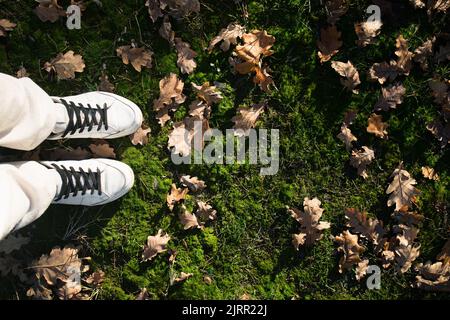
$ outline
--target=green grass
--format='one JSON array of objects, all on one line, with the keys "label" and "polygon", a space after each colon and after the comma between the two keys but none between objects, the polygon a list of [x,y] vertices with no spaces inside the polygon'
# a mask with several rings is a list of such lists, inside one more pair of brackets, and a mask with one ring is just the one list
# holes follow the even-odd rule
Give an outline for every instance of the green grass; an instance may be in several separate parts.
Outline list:
[{"label": "green grass", "polygon": [[[361,20],[370,1],[352,1],[351,9],[338,24],[345,45],[332,60],[346,61],[350,59],[360,72],[362,82],[359,96],[345,92],[329,62],[321,65],[317,58],[316,41],[320,28],[326,19],[324,10],[314,1],[297,0],[248,2],[248,19],[233,1],[203,1],[201,14],[174,23],[174,30],[199,53],[197,71],[192,75],[183,77],[187,95],[193,97],[189,82],[220,81],[228,84],[224,100],[213,108],[212,126],[223,130],[230,127],[238,106],[267,99],[270,107],[262,116],[258,127],[280,129],[280,170],[277,175],[261,177],[256,166],[172,165],[167,147],[168,126],[160,129],[152,109],[152,101],[159,96],[158,81],[170,72],[179,73],[176,63],[176,55],[158,34],[159,23],[151,23],[143,0],[116,1],[104,0],[102,9],[91,2],[82,18],[82,31],[67,30],[62,20],[53,24],[40,22],[33,12],[34,1],[0,1],[0,18],[8,18],[18,25],[7,39],[0,39],[0,72],[14,74],[22,64],[34,80],[52,95],[68,95],[96,89],[104,64],[117,92],[140,105],[152,130],[150,144],[136,148],[126,139],[114,141],[118,157],[133,168],[137,177],[134,189],[120,201],[104,207],[89,209],[53,206],[43,217],[22,232],[31,234],[32,241],[21,253],[24,259],[32,260],[49,251],[53,246],[74,243],[83,244],[83,253],[92,257],[92,266],[106,271],[106,279],[98,297],[104,299],[133,299],[141,288],[147,288],[152,299],[235,299],[246,293],[257,299],[410,299],[449,298],[448,295],[424,292],[411,287],[415,274],[411,271],[399,277],[393,270],[383,271],[381,290],[368,290],[350,274],[338,274],[338,254],[330,235],[338,235],[344,228],[344,209],[350,206],[365,210],[388,225],[393,225],[385,193],[389,176],[401,161],[418,182],[421,195],[417,210],[426,217],[419,234],[422,253],[417,262],[433,261],[450,233],[449,211],[450,155],[426,129],[426,124],[439,112],[432,100],[427,81],[435,74],[450,78],[449,64],[432,65],[428,73],[423,73],[417,68],[403,81],[407,91],[404,103],[395,110],[383,113],[383,119],[389,123],[389,140],[382,141],[366,132],[367,120],[381,91],[379,84],[367,82],[365,74],[372,64],[393,58],[395,38],[402,33],[413,49],[430,35],[449,26],[449,19],[438,15],[430,24],[424,11],[416,11],[407,5],[393,22],[386,23],[376,43],[363,49],[356,47],[353,23]],[[233,75],[228,64],[229,54],[216,49],[211,55],[203,50],[220,29],[236,20],[250,29],[264,29],[276,37],[275,54],[266,60],[271,67],[278,90],[268,95],[261,92],[248,77]],[[218,212],[218,219],[202,231],[183,231],[176,215],[168,210],[164,199],[172,184],[183,173],[206,180],[208,187],[202,195]],[[286,205],[301,208],[304,197],[316,197],[321,200],[325,210],[323,219],[333,224],[318,244],[310,249],[295,251],[291,244],[291,233],[296,232],[297,224],[286,212]],[[352,127],[360,145],[373,146],[377,158],[369,168],[369,179],[363,181],[348,164],[349,155],[337,137],[345,110],[358,109],[358,115]],[[43,64],[61,52],[70,49],[84,56],[86,70],[71,81],[55,81],[42,68]],[[154,68],[138,73],[122,63],[115,53],[117,46],[129,44],[133,40],[155,51]],[[172,271],[168,264],[168,254],[162,254],[150,262],[141,263],[142,247],[148,235],[156,233],[160,227],[173,236],[168,246],[179,253]],[[14,299],[18,295],[24,299],[27,286],[10,278],[0,280],[0,297]],[[421,178],[420,168],[426,164],[436,168],[441,178],[438,183]],[[184,283],[169,287],[169,276],[173,272],[190,272],[195,275]],[[78,217],[76,232],[67,232],[70,221]],[[377,260],[369,250],[365,255],[375,264]],[[212,285],[202,281],[206,274],[213,279]],[[45,142],[43,147],[51,147],[56,143]],[[85,143],[70,141],[71,146]]]}]

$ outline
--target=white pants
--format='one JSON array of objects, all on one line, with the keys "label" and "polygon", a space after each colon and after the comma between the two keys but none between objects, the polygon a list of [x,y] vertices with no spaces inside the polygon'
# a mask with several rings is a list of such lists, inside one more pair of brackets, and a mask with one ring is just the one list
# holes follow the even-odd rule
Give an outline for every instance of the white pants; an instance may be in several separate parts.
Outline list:
[{"label": "white pants", "polygon": [[[31,150],[35,148],[47,138],[55,127],[56,121],[56,108],[51,108],[54,104],[50,96],[31,80],[27,78],[19,79],[0,73],[0,147],[22,150]],[[29,224],[41,216],[49,206],[56,194],[56,178],[51,171],[36,162],[23,162],[10,164],[0,164],[0,240],[13,231]]]}]

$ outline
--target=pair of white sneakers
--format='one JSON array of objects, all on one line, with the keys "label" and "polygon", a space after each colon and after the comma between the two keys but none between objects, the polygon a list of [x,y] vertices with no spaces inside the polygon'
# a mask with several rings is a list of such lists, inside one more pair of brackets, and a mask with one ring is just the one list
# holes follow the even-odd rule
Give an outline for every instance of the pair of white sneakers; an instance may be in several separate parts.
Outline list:
[{"label": "pair of white sneakers", "polygon": [[[143,120],[142,112],[137,105],[125,98],[111,93],[103,92],[90,92],[84,94],[66,97],[52,97],[57,113],[57,122],[53,134],[48,138],[49,140],[85,138],[112,139],[131,135],[141,127]],[[125,195],[132,187],[134,183],[134,173],[128,165],[118,161],[106,159],[93,159],[78,161],[46,161],[40,162],[57,177],[57,191],[53,203],[60,204],[92,206],[101,205],[111,202]]]}]

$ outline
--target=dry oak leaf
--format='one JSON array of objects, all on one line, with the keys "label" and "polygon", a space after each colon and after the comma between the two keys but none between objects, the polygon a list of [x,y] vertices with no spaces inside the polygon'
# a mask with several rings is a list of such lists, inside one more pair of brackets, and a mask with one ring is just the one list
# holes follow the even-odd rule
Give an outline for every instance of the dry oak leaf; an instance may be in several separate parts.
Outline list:
[{"label": "dry oak leaf", "polygon": [[242,37],[245,32],[245,27],[242,26],[236,23],[231,23],[225,28],[220,31],[218,35],[211,40],[208,48],[207,49],[210,53],[216,45],[222,41],[220,48],[225,52],[230,49],[231,44],[236,45],[237,43],[237,39]]},{"label": "dry oak leaf", "polygon": [[416,269],[420,275],[416,275],[416,287],[425,290],[429,291],[446,292],[450,292],[450,263],[437,262],[432,264],[428,262],[429,263],[416,265]]},{"label": "dry oak leaf", "polygon": [[372,114],[371,115],[368,120],[367,132],[373,134],[378,137],[383,139],[387,139],[388,137],[388,133],[386,129],[388,128],[388,124],[382,121],[382,115]]},{"label": "dry oak leaf", "polygon": [[391,109],[395,109],[397,105],[401,104],[403,101],[403,97],[406,92],[406,90],[402,84],[398,83],[399,84],[393,84],[386,87],[382,88],[382,95],[374,107],[374,111],[388,111]]},{"label": "dry oak leaf", "polygon": [[171,237],[165,233],[163,235],[163,230],[161,229],[160,228],[155,236],[149,236],[147,239],[147,243],[144,247],[144,252],[143,250],[142,256],[143,262],[152,260],[157,254],[164,252],[167,250],[167,244]]},{"label": "dry oak leaf", "polygon": [[85,279],[85,282],[89,284],[92,284],[97,287],[98,286],[104,281],[105,274],[102,270],[98,270],[90,275]]},{"label": "dry oak leaf", "polygon": [[392,81],[398,76],[399,71],[398,69],[395,61],[391,60],[390,63],[385,62],[385,61],[381,63],[374,63],[371,67],[369,71],[369,80],[373,81],[377,81],[381,84],[384,84],[385,82]]},{"label": "dry oak leaf", "polygon": [[174,207],[175,204],[180,201],[185,199],[187,194],[189,190],[188,188],[177,188],[175,184],[172,184],[171,187],[170,193],[168,194],[166,198],[167,204],[170,210],[172,211]]},{"label": "dry oak leaf", "polygon": [[368,268],[369,264],[369,260],[367,259],[365,259],[357,264],[356,271],[355,269],[356,274],[355,276],[358,281],[360,281],[367,273]]},{"label": "dry oak leaf", "polygon": [[306,197],[303,204],[304,206],[304,211],[301,211],[295,208],[288,208],[288,211],[295,220],[300,223],[299,235],[293,235],[293,242],[294,246],[297,245],[295,248],[298,250],[299,245],[311,246],[315,242],[320,240],[323,236],[323,231],[330,228],[330,223],[325,221],[319,221],[321,218],[324,210],[320,207],[321,203],[319,199],[317,198],[310,199]]},{"label": "dry oak leaf", "polygon": [[368,21],[354,24],[355,31],[358,37],[358,39],[356,42],[358,46],[363,47],[367,46],[368,44],[372,44],[377,36],[379,35],[381,28],[383,24],[382,24],[381,20],[375,20],[371,21]]},{"label": "dry oak leaf", "polygon": [[269,93],[271,92],[273,87],[276,88],[275,83],[272,76],[269,73],[270,69],[267,65],[263,67],[259,66],[254,68],[255,74],[255,78],[254,76],[253,81],[256,85],[257,83],[261,89],[265,92]]},{"label": "dry oak leaf", "polygon": [[56,58],[52,59],[51,61],[44,64],[44,69],[48,72],[55,71],[57,76],[58,80],[69,79],[75,79],[75,72],[82,73],[85,67],[84,61],[81,55],[75,54],[71,50],[63,54],[59,53]]},{"label": "dry oak leaf", "polygon": [[343,77],[346,78],[340,80],[342,84],[346,88],[356,94],[358,94],[358,89],[355,88],[361,83],[359,76],[359,74],[357,70],[349,60],[347,63],[336,61],[332,61],[331,65],[334,70]]},{"label": "dry oak leaf", "polygon": [[180,221],[183,226],[184,230],[192,229],[197,228],[201,228],[201,227],[198,221],[197,216],[188,211],[184,205],[183,205],[181,211],[179,215]]},{"label": "dry oak leaf", "polygon": [[353,148],[352,143],[353,141],[357,141],[357,139],[352,133],[350,129],[344,124],[342,124],[340,132],[337,136],[342,142],[344,142],[347,151],[349,151]]},{"label": "dry oak leaf", "polygon": [[428,58],[432,55],[433,51],[433,46],[436,39],[436,37],[432,37],[432,38],[425,41],[422,45],[417,48],[414,52],[413,60],[418,63],[419,63],[421,67],[424,71],[428,70]]},{"label": "dry oak leaf", "polygon": [[239,107],[237,115],[232,118],[232,121],[235,123],[233,127],[235,136],[248,136],[250,133],[250,129],[255,127],[257,121],[260,115],[264,110],[267,105],[266,102],[261,102],[261,103],[253,105],[249,108],[245,107]]},{"label": "dry oak leaf", "polygon": [[398,211],[406,207],[410,208],[416,200],[416,198],[420,193],[420,191],[414,187],[416,180],[412,178],[408,172],[402,168],[402,163],[400,166],[394,170],[393,174],[389,177],[393,180],[386,190],[386,194],[390,194],[389,198],[387,202],[387,206],[389,207],[395,204],[395,210]]},{"label": "dry oak leaf", "polygon": [[359,255],[365,251],[364,247],[358,244],[358,235],[354,235],[347,231],[343,231],[340,235],[335,237],[335,241],[340,245],[338,249],[339,252],[343,253],[343,255],[340,259],[339,264],[339,272],[342,273],[346,270],[350,269],[356,264],[360,263],[361,259]]},{"label": "dry oak leaf", "polygon": [[217,216],[217,211],[210,205],[205,202],[201,201],[197,201],[197,205],[198,207],[196,211],[196,215],[203,221],[211,220],[215,220]]},{"label": "dry oak leaf", "polygon": [[427,11],[428,15],[432,15],[435,12],[443,12],[445,13],[450,7],[450,1],[448,0],[428,0],[427,5]]},{"label": "dry oak leaf", "polygon": [[153,52],[144,48],[134,47],[129,45],[125,45],[127,46],[122,46],[116,49],[117,56],[122,58],[122,62],[126,65],[130,63],[136,71],[141,72],[142,67],[151,68],[152,66],[152,60]]},{"label": "dry oak leaf", "polygon": [[327,22],[331,24],[335,24],[348,10],[348,1],[346,0],[329,0],[325,1],[325,6],[327,14]]},{"label": "dry oak leaf", "polygon": [[195,100],[190,104],[189,109],[189,114],[190,116],[201,120],[204,119],[209,119],[211,112],[211,106],[207,105],[204,101]]},{"label": "dry oak leaf", "polygon": [[106,140],[98,139],[100,140],[96,140],[91,145],[90,143],[89,148],[92,153],[94,158],[108,158],[115,159],[116,155],[114,151],[114,148],[110,146],[108,142]]},{"label": "dry oak leaf", "polygon": [[331,59],[331,57],[335,55],[339,50],[343,43],[340,39],[342,33],[338,31],[335,25],[333,25],[328,27],[322,28],[320,32],[320,39],[316,42],[319,50],[318,54],[321,64]]},{"label": "dry oak leaf", "polygon": [[183,74],[190,74],[196,69],[197,65],[197,64],[193,58],[197,57],[197,53],[191,49],[190,45],[182,40],[181,38],[175,38],[175,47],[177,51],[178,54],[177,65],[180,69]]},{"label": "dry oak leaf", "polygon": [[442,121],[438,119],[436,119],[427,125],[427,129],[441,142],[441,147],[444,148],[449,142],[450,144],[450,121],[448,122]]},{"label": "dry oak leaf", "polygon": [[255,65],[259,65],[260,60],[264,56],[269,56],[273,54],[271,48],[274,44],[276,40],[274,36],[268,34],[267,31],[254,30],[250,33],[247,33],[242,36],[243,41],[243,45],[238,45],[235,50],[239,58],[248,63]]},{"label": "dry oak leaf", "polygon": [[367,171],[367,167],[375,158],[375,156],[374,151],[366,146],[362,146],[362,150],[353,150],[351,156],[350,161],[350,165],[357,169],[357,173],[365,179],[369,178],[368,177]]},{"label": "dry oak leaf", "polygon": [[175,284],[180,283],[185,281],[193,276],[193,273],[189,273],[181,272],[182,273],[173,280],[173,281]]},{"label": "dry oak leaf", "polygon": [[109,81],[109,79],[108,75],[105,74],[107,73],[102,72],[101,76],[99,78],[100,82],[98,86],[98,90],[100,91],[113,93],[115,89],[114,85]]},{"label": "dry oak leaf", "polygon": [[[347,225],[353,233],[359,233],[363,237],[367,239],[373,243],[375,247],[383,243],[383,238],[387,231],[384,229],[382,221],[376,219],[368,218],[367,212],[361,212],[353,208],[346,208],[345,215],[348,220]],[[377,248],[376,252],[377,251],[382,248]]]},{"label": "dry oak leaf", "polygon": [[195,135],[194,130],[192,130],[186,122],[188,118],[183,121],[178,122],[173,125],[173,130],[169,134],[168,144],[168,148],[173,154],[177,154],[185,157],[190,155],[192,151],[192,141]]},{"label": "dry oak leaf", "polygon": [[10,234],[10,235],[0,241],[0,255],[1,253],[5,254],[9,254],[19,249],[30,242],[30,238],[26,237],[23,236],[19,234],[15,235],[16,234]]},{"label": "dry oak leaf", "polygon": [[169,14],[174,17],[176,18],[180,18],[185,17],[192,13],[196,13],[200,12],[200,4],[199,0],[160,0],[161,6],[163,10],[167,4],[169,10]]},{"label": "dry oak leaf", "polygon": [[439,176],[435,170],[436,169],[426,166],[421,168],[422,172],[422,175],[426,178],[430,180],[439,181]]},{"label": "dry oak leaf", "polygon": [[406,206],[404,211],[402,208],[402,210],[394,212],[392,216],[393,216],[393,218],[397,220],[399,224],[402,224],[408,226],[416,226],[420,224],[423,220],[424,216],[419,214],[419,213],[407,211],[407,207]]},{"label": "dry oak leaf", "polygon": [[167,6],[166,0],[147,0],[145,4],[148,8],[148,12],[150,17],[154,24],[158,19],[159,17],[163,17],[163,14],[161,8]]},{"label": "dry oak leaf", "polygon": [[395,255],[396,269],[398,272],[403,273],[407,272],[411,267],[413,262],[417,259],[420,254],[420,245],[414,245],[410,244],[412,245],[401,245],[397,248],[395,250]]},{"label": "dry oak leaf", "polygon": [[34,10],[35,13],[42,22],[46,22],[48,21],[53,23],[57,21],[60,17],[65,16],[66,16],[66,11],[58,4],[58,0],[35,0],[40,3],[39,4]]},{"label": "dry oak leaf", "polygon": [[148,127],[144,125],[142,125],[134,134],[130,135],[130,139],[133,145],[139,145],[143,146],[149,143],[149,139],[148,135],[151,133],[151,129]]},{"label": "dry oak leaf", "polygon": [[201,191],[206,188],[206,186],[205,182],[199,179],[197,178],[199,177],[192,177],[189,175],[183,175],[185,176],[181,176],[180,181],[184,186],[188,187],[190,191],[195,192]]},{"label": "dry oak leaf", "polygon": [[204,84],[200,86],[195,84],[196,83],[192,83],[192,86],[196,95],[198,99],[204,102],[209,106],[211,106],[220,102],[223,98],[222,94],[221,93],[217,88],[216,86],[210,84],[209,82],[205,82]]},{"label": "dry oak leaf", "polygon": [[400,72],[406,75],[409,75],[409,73],[412,67],[412,61],[414,54],[408,50],[408,42],[401,34],[397,37],[396,42],[396,46],[397,50],[395,51],[395,55],[398,57],[396,65]]},{"label": "dry oak leaf", "polygon": [[25,68],[26,67],[21,66],[16,73],[16,77],[18,78],[22,78],[29,77],[29,74]]},{"label": "dry oak leaf", "polygon": [[185,102],[186,97],[183,93],[184,86],[184,82],[178,78],[176,74],[172,73],[159,81],[160,97],[154,101],[153,109],[158,113],[156,117],[159,121],[160,125],[163,126],[170,118],[169,112],[177,110],[179,105]]},{"label": "dry oak leaf", "polygon": [[6,19],[0,19],[0,37],[4,37],[7,35],[7,31],[12,31],[16,26],[16,24]]},{"label": "dry oak leaf", "polygon": [[171,46],[175,46],[175,33],[172,28],[172,26],[170,22],[169,17],[166,15],[164,18],[163,22],[159,30],[159,35],[160,33],[161,37],[168,41]]}]

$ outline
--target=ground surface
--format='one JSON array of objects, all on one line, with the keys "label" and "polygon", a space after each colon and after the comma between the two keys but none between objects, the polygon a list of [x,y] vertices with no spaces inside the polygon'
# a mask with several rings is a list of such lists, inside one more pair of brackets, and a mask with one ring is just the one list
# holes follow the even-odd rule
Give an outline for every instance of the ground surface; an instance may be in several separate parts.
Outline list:
[{"label": "ground surface", "polygon": [[[133,299],[141,288],[146,288],[153,299],[238,299],[245,293],[256,299],[379,299],[441,298],[449,296],[421,291],[411,287],[415,276],[412,271],[400,276],[392,270],[383,271],[381,290],[368,290],[349,273],[342,275],[338,272],[339,255],[330,236],[339,234],[344,228],[344,208],[357,207],[384,221],[386,225],[392,224],[385,194],[389,176],[401,161],[418,182],[421,192],[418,209],[426,218],[419,236],[422,254],[417,261],[433,260],[450,234],[449,214],[450,152],[440,146],[425,126],[437,113],[427,83],[434,72],[448,79],[450,75],[448,63],[435,66],[426,75],[416,69],[404,82],[407,92],[404,103],[397,109],[383,115],[389,124],[390,139],[383,141],[365,132],[368,117],[379,96],[379,85],[365,81],[365,74],[372,64],[392,57],[396,38],[401,32],[414,49],[430,35],[448,26],[448,18],[440,17],[429,23],[426,13],[401,4],[395,18],[385,24],[376,43],[364,49],[357,48],[353,23],[361,19],[370,1],[353,1],[350,12],[337,24],[343,33],[344,46],[334,60],[344,61],[351,60],[362,76],[361,94],[355,96],[345,91],[329,64],[320,65],[317,58],[316,40],[321,26],[326,20],[325,13],[317,1],[294,0],[278,1],[248,1],[248,19],[240,6],[231,1],[202,1],[201,14],[179,22],[173,27],[199,54],[199,67],[193,75],[182,76],[191,95],[189,82],[218,81],[228,83],[231,89],[224,93],[225,99],[213,109],[212,126],[222,129],[230,128],[237,106],[267,98],[270,106],[257,125],[262,128],[279,128],[281,140],[280,171],[276,176],[261,177],[257,166],[175,166],[171,162],[167,146],[168,127],[161,129],[154,118],[151,102],[159,96],[158,81],[170,72],[179,73],[176,63],[176,55],[158,34],[159,24],[151,24],[143,0],[118,1],[104,0],[102,9],[91,3],[82,19],[82,31],[68,31],[62,20],[54,24],[40,22],[32,11],[35,1],[0,1],[0,15],[19,24],[9,39],[0,41],[0,71],[13,75],[22,64],[35,81],[51,94],[62,96],[96,89],[104,65],[116,92],[132,100],[141,107],[152,130],[150,143],[143,147],[133,147],[128,138],[112,142],[119,158],[134,168],[137,179],[135,188],[118,203],[88,210],[54,206],[37,222],[23,231],[32,235],[32,241],[22,252],[24,259],[34,259],[58,245],[69,243],[82,244],[86,254],[92,257],[91,265],[106,272],[106,280],[96,297],[103,299]],[[267,96],[245,76],[233,76],[227,60],[228,55],[216,50],[210,55],[203,50],[219,30],[236,20],[250,29],[264,29],[276,37],[275,54],[267,60],[271,67],[278,90]],[[167,209],[165,198],[170,186],[182,173],[197,176],[206,181],[208,187],[203,196],[218,210],[218,219],[203,231],[183,231],[177,217]],[[291,234],[297,231],[297,225],[285,210],[287,205],[301,208],[304,197],[316,196],[321,200],[325,209],[324,220],[332,222],[332,227],[318,244],[309,250],[295,251],[291,244]],[[362,180],[348,164],[348,155],[342,143],[336,138],[345,112],[351,108],[359,110],[353,129],[361,145],[371,144],[376,150],[377,159],[370,167],[368,180]],[[44,62],[69,49],[83,55],[87,68],[72,81],[58,81],[50,78],[42,68]],[[148,235],[156,233],[160,227],[173,236],[169,248],[178,251],[177,261],[171,272],[165,253],[148,263],[141,263],[142,247]],[[132,39],[155,52],[154,68],[138,73],[122,63],[115,53],[117,46],[129,44]],[[25,297],[26,288],[12,278],[0,279],[0,297],[7,298]],[[193,277],[184,283],[169,287],[169,278],[172,271],[194,273]],[[420,170],[425,164],[437,169],[441,177],[438,183],[421,178]],[[176,120],[181,120],[185,114],[185,110],[177,112]],[[202,278],[207,275],[214,281],[208,285]],[[65,142],[72,147],[86,142]],[[370,251],[366,256],[376,262]],[[57,145],[47,142],[46,147]]]}]

